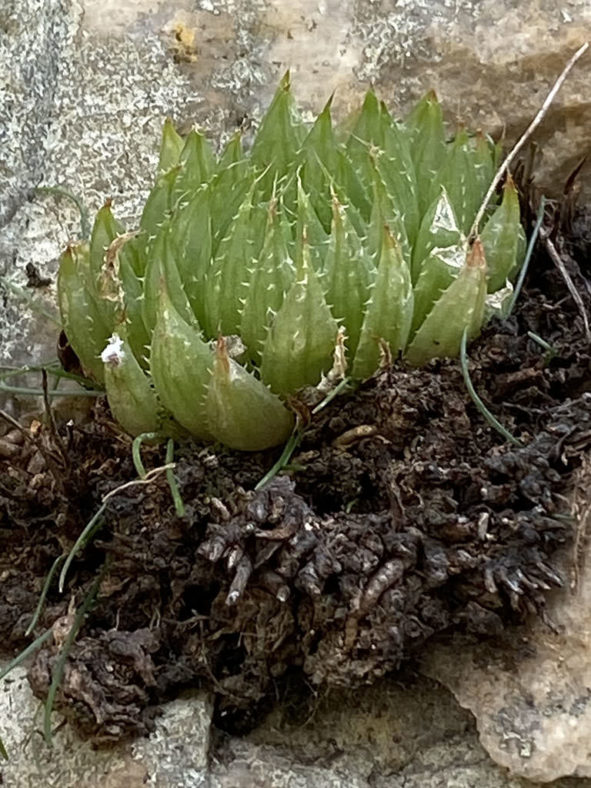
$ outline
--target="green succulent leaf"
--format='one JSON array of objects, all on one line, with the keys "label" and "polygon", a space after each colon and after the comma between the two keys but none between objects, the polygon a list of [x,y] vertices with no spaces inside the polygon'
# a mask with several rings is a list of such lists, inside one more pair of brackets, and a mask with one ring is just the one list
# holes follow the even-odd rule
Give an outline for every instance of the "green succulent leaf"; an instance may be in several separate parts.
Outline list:
[{"label": "green succulent leaf", "polygon": [[440,193],[428,209],[423,218],[412,253],[412,265],[413,281],[416,281],[423,268],[428,268],[430,264],[424,262],[435,249],[435,252],[448,247],[458,245],[462,240],[462,234],[459,229],[454,210],[444,187],[441,187]]},{"label": "green succulent leaf", "polygon": [[118,254],[125,258],[131,271],[133,271],[137,278],[141,280],[145,271],[146,261],[146,246],[145,239],[140,232],[132,232],[126,234],[126,240],[124,245]]},{"label": "green succulent leaf", "polygon": [[391,117],[382,103],[382,116],[386,123],[383,148],[377,155],[377,165],[391,201],[402,218],[409,242],[414,243],[418,229],[420,219],[418,197],[418,187],[415,170],[407,137]]},{"label": "green succulent leaf", "polygon": [[523,232],[520,221],[520,211],[518,194],[513,181],[509,175],[504,188],[502,201],[488,221],[481,234],[481,240],[484,247],[488,269],[488,291],[492,293],[505,286],[506,281],[514,275],[522,263],[524,254],[522,238]]},{"label": "green succulent leaf", "polygon": [[474,146],[474,153],[473,157],[475,174],[479,192],[483,198],[493,179],[497,167],[496,158],[497,149],[493,142],[489,139],[479,130],[475,136],[473,144]]},{"label": "green succulent leaf", "polygon": [[350,212],[358,230],[362,229],[371,212],[371,205],[367,192],[358,176],[353,163],[343,146],[337,139],[332,124],[330,110],[332,96],[313,125],[300,150],[298,168],[304,192],[310,195],[310,201],[326,232],[330,231],[332,219],[331,202],[331,195],[336,192],[342,200],[350,204]]},{"label": "green succulent leaf", "polygon": [[212,254],[215,254],[220,243],[228,234],[230,225],[236,221],[238,211],[256,182],[256,172],[245,159],[218,172],[211,182],[210,187],[210,209],[212,237]]},{"label": "green succulent leaf", "polygon": [[305,139],[299,152],[301,163],[299,170],[301,182],[304,192],[310,195],[310,200],[318,217],[326,233],[330,230],[331,221],[330,194],[331,184],[339,165],[338,149],[332,126],[330,107],[332,101],[331,97],[317,118],[310,131]]},{"label": "green succulent leaf", "polygon": [[387,346],[391,357],[395,358],[406,346],[410,330],[413,311],[413,292],[409,267],[403,257],[399,243],[388,227],[384,226],[382,236],[382,247],[378,270],[366,309],[352,371],[353,377],[362,379],[370,376],[378,368],[382,352]]},{"label": "green succulent leaf", "polygon": [[293,416],[286,408],[278,397],[271,392],[267,387],[228,355],[225,339],[220,337],[217,343],[214,366],[208,389],[206,403],[210,429],[216,439],[233,449],[245,451],[259,451],[284,443],[292,430],[294,421]]},{"label": "green succulent leaf", "polygon": [[111,201],[107,201],[97,214],[92,231],[90,246],[91,291],[103,323],[108,329],[107,336],[122,323],[126,323],[129,342],[137,359],[144,365],[148,336],[141,315],[141,303],[143,296],[141,279],[142,265],[136,234],[125,234],[123,226],[114,218],[111,207]]},{"label": "green succulent leaf", "polygon": [[87,244],[70,245],[61,256],[57,282],[58,296],[62,325],[69,342],[77,355],[85,372],[101,383],[104,381],[103,367],[100,356],[112,329],[104,320],[95,298],[87,284],[91,276],[89,249]]},{"label": "green succulent leaf", "polygon": [[[127,320],[126,297],[120,269],[121,265],[120,252],[131,236],[124,234],[124,227],[113,217],[110,199],[99,211],[95,220],[91,236],[89,257],[90,267],[88,287],[93,296],[103,322],[111,333],[121,323]],[[129,254],[126,258],[126,267],[131,259]],[[132,290],[134,286],[127,276],[127,280]],[[133,313],[133,304],[130,309]]]},{"label": "green succulent leaf", "polygon": [[412,323],[412,335],[418,329],[442,294],[451,284],[463,268],[466,260],[466,243],[460,243],[451,246],[433,249],[429,255],[423,263],[422,268],[414,288],[414,311]]},{"label": "green succulent leaf", "polygon": [[240,131],[238,131],[229,139],[220,156],[215,171],[220,172],[235,166],[244,161],[244,153],[242,143],[242,135]]},{"label": "green succulent leaf", "polygon": [[260,184],[263,198],[269,199],[273,190],[275,181],[284,177],[291,172],[305,134],[305,129],[297,113],[291,90],[290,76],[288,71],[281,81],[270,106],[263,119],[254,141],[251,153],[251,161],[261,171],[266,172]]},{"label": "green succulent leaf", "polygon": [[388,122],[383,113],[384,107],[377,98],[373,90],[369,90],[366,94],[360,110],[354,116],[354,121],[346,145],[348,157],[356,163],[361,173],[366,173],[367,158],[368,152],[373,148],[384,151],[385,145],[385,138]]},{"label": "green succulent leaf", "polygon": [[213,353],[196,328],[185,321],[173,305],[166,288],[162,280],[157,322],[152,336],[150,360],[150,370],[159,400],[179,424],[185,428],[196,438],[202,440],[210,440],[212,436],[208,426],[206,402],[207,390],[213,366]]},{"label": "green succulent leaf", "polygon": [[483,183],[477,169],[477,158],[473,142],[465,129],[461,128],[458,132],[454,140],[448,148],[446,157],[433,183],[430,195],[430,201],[437,199],[442,185],[445,189],[455,212],[460,230],[467,235],[484,196]]},{"label": "green succulent leaf", "polygon": [[193,311],[200,325],[206,326],[206,281],[211,265],[213,238],[210,208],[211,200],[211,186],[203,186],[196,190],[190,200],[176,211],[170,222],[170,237],[173,248],[173,253],[184,290]]},{"label": "green succulent leaf", "polygon": [[[302,123],[295,106],[288,72],[281,81],[250,148],[245,151],[238,131],[217,157],[205,137],[196,130],[181,138],[170,120],[164,123],[157,180],[147,199],[137,232],[125,233],[107,202],[97,214],[89,246],[70,246],[61,259],[57,290],[64,329],[87,374],[107,383],[114,414],[126,430],[177,434],[183,429],[201,440],[218,440],[235,449],[252,450],[276,445],[292,430],[293,416],[281,401],[308,385],[324,388],[346,373],[361,380],[401,354],[414,365],[432,358],[457,355],[465,330],[471,338],[492,315],[504,315],[511,302],[511,285],[525,253],[525,235],[520,223],[518,195],[509,177],[501,202],[492,200],[483,215],[481,237],[468,247],[467,235],[499,164],[500,146],[483,134],[462,129],[447,138],[441,109],[434,93],[428,94],[402,123],[396,122],[371,90],[357,113],[334,127],[330,99],[312,124]],[[111,333],[112,338],[104,365],[99,358]],[[126,405],[125,387],[133,388]]]},{"label": "green succulent leaf", "polygon": [[240,335],[246,345],[249,359],[256,364],[260,364],[264,342],[272,319],[282,305],[285,295],[295,278],[295,269],[289,254],[288,245],[291,233],[287,220],[277,201],[273,200],[269,205],[264,245],[258,259],[253,261],[241,315],[240,326]]},{"label": "green succulent leaf", "polygon": [[192,130],[187,137],[179,158],[180,170],[174,184],[174,191],[173,202],[184,195],[193,191],[203,183],[210,180],[216,168],[216,161],[210,145],[206,138],[196,130]]},{"label": "green succulent leaf", "polygon": [[154,237],[158,232],[160,227],[171,214],[173,208],[175,197],[175,184],[181,168],[179,164],[169,171],[159,176],[146,201],[140,221],[140,227],[145,233],[148,238]]},{"label": "green succulent leaf", "polygon": [[306,246],[309,252],[311,262],[316,272],[322,272],[328,243],[328,236],[321,222],[312,205],[310,198],[303,188],[298,173],[297,184],[297,215],[295,239],[295,246],[293,255],[296,260],[300,259],[303,253],[303,247]]},{"label": "green succulent leaf", "polygon": [[356,225],[356,229],[360,237],[364,235],[364,231],[371,215],[372,209],[372,191],[366,187],[358,175],[351,161],[344,150],[339,149],[333,188],[343,203],[348,203],[351,210],[351,217]]},{"label": "green succulent leaf", "polygon": [[142,317],[145,326],[150,335],[156,323],[161,291],[161,281],[164,280],[171,300],[178,312],[190,323],[194,319],[193,312],[183,286],[175,256],[170,223],[168,220],[161,228],[150,249],[143,285]]},{"label": "green succulent leaf", "polygon": [[205,325],[209,334],[214,336],[220,333],[227,335],[238,333],[240,327],[242,307],[249,287],[249,273],[260,254],[264,238],[264,230],[267,218],[267,212],[263,206],[254,203],[254,186],[240,207],[236,216],[228,230],[228,234],[221,240],[209,271],[206,284]]},{"label": "green succulent leaf", "polygon": [[180,155],[185,142],[182,136],[178,134],[171,119],[167,118],[164,123],[163,127],[159,157],[158,172],[163,173],[168,171],[179,163]]},{"label": "green succulent leaf", "polygon": [[446,154],[445,132],[442,111],[435,92],[431,91],[420,101],[411,113],[405,124],[408,131],[411,155],[415,169],[417,182],[419,211],[422,216],[433,201],[432,194],[432,185],[436,176],[443,164]]},{"label": "green succulent leaf", "polygon": [[508,280],[506,286],[487,296],[485,303],[485,315],[484,324],[493,318],[502,320],[506,319],[510,313],[513,296],[514,292],[514,288],[511,282]]},{"label": "green succulent leaf", "polygon": [[[377,168],[377,162],[380,158],[384,159],[386,155],[389,118],[384,113],[384,106],[377,99],[373,91],[368,91],[360,111],[354,118],[354,122],[346,143],[345,154],[341,160],[341,167],[348,169],[349,173],[344,173],[336,181],[345,185],[351,200],[360,211],[366,221],[370,220],[375,189],[376,169],[387,193],[383,172]],[[401,215],[402,206],[397,204],[396,208]],[[388,200],[392,201],[393,197],[390,193]],[[350,172],[354,173],[353,179]]]},{"label": "green succulent leaf", "polygon": [[327,301],[336,320],[345,326],[347,338],[347,346],[351,359],[355,356],[364,317],[365,309],[369,296],[369,289],[376,276],[376,270],[370,255],[357,234],[350,217],[350,208],[343,206],[335,195],[333,199],[332,210],[333,215],[331,233],[327,250],[322,281]]},{"label": "green succulent leaf", "polygon": [[107,200],[106,202],[98,212],[93,225],[90,242],[90,252],[89,250],[91,277],[93,286],[97,281],[103,268],[107,250],[116,237],[124,233],[124,227],[115,219],[111,208],[112,204],[111,200]]},{"label": "green succulent leaf", "polygon": [[318,384],[322,374],[330,369],[338,326],[327,304],[321,285],[309,259],[309,248],[304,244],[295,279],[272,323],[263,350],[261,368],[261,377],[275,393],[282,394],[294,392],[304,386]]},{"label": "green succulent leaf", "polygon": [[101,358],[104,365],[104,377],[109,405],[113,416],[126,432],[134,436],[147,432],[157,432],[162,422],[161,411],[156,394],[150,380],[135,358],[126,339],[119,334],[113,334],[107,345],[102,351]]},{"label": "green succulent leaf", "polygon": [[463,333],[467,328],[469,340],[475,337],[483,324],[486,294],[486,265],[483,247],[479,239],[476,239],[467,255],[466,263],[459,274],[435,303],[431,311],[419,328],[407,350],[406,357],[409,363],[415,366],[420,366],[435,358],[456,357],[459,353]]},{"label": "green succulent leaf", "polygon": [[146,368],[150,337],[143,320],[142,310],[143,294],[143,280],[138,277],[134,267],[133,238],[124,238],[123,243],[118,249],[114,250],[118,257],[119,276],[124,295],[124,320],[129,344],[135,357],[142,367]]},{"label": "green succulent leaf", "polygon": [[403,257],[409,266],[411,262],[411,252],[404,224],[401,215],[391,199],[384,182],[373,158],[370,159],[373,177],[373,205],[368,230],[368,248],[374,259],[376,267],[378,265],[383,245],[383,229],[386,225],[400,247]]}]

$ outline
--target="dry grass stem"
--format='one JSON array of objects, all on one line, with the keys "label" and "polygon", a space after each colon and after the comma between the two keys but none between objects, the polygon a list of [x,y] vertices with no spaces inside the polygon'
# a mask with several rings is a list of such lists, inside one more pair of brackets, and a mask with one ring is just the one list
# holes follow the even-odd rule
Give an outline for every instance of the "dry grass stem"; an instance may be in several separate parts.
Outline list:
[{"label": "dry grass stem", "polygon": [[587,340],[591,345],[591,332],[588,315],[582,298],[570,276],[562,259],[547,231],[543,230],[541,234],[545,244],[547,251],[563,278],[572,297],[575,302],[583,320],[585,335]]}]

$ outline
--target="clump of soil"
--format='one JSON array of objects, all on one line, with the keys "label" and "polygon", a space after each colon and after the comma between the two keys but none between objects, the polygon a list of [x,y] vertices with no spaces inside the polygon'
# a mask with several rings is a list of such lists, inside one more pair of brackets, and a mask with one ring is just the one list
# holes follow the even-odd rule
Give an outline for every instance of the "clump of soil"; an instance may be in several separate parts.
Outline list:
[{"label": "clump of soil", "polygon": [[[149,484],[124,487],[110,497],[94,537],[70,567],[64,595],[53,581],[35,634],[53,625],[53,638],[40,650],[29,672],[34,692],[44,698],[75,612],[100,577],[95,603],[69,653],[55,705],[86,735],[102,741],[148,730],[158,704],[185,686],[205,686],[217,695],[217,724],[233,732],[249,729],[271,703],[281,677],[297,671],[313,686],[365,684],[400,666],[432,638],[460,627],[476,636],[497,635],[528,612],[542,611],[545,591],[564,582],[557,568],[557,553],[575,534],[568,501],[570,478],[591,443],[590,349],[581,314],[555,265],[540,248],[514,316],[491,323],[470,350],[470,372],[477,392],[517,441],[509,442],[487,424],[469,396],[458,361],[435,362],[415,371],[398,362],[353,392],[336,398],[313,419],[288,469],[257,492],[253,489],[275,461],[278,453],[240,454],[188,443],[176,446],[174,472],[187,512],[177,516],[164,472]],[[56,557],[68,551],[107,493],[136,478],[129,440],[118,432],[101,401],[88,423],[38,426],[23,440],[12,433],[0,465],[0,523],[2,588],[0,638],[16,649],[28,643],[25,634],[46,575]],[[591,301],[587,270],[591,212],[579,213],[569,238],[555,241],[588,311]],[[147,469],[164,465],[164,449],[150,446],[142,452]]]}]

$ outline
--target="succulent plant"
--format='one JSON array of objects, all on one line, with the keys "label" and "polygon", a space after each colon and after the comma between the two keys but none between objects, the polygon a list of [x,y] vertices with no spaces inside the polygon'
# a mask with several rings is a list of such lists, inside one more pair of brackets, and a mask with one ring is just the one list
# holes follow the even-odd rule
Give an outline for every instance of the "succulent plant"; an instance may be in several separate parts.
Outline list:
[{"label": "succulent plant", "polygon": [[260,450],[283,442],[294,425],[287,398],[305,386],[316,386],[332,369],[334,349],[344,348],[348,374],[361,380],[370,377],[385,360],[402,356],[410,365],[421,365],[436,357],[457,356],[464,331],[471,339],[510,292],[510,283],[523,258],[525,244],[516,189],[509,176],[501,200],[489,207],[480,237],[468,238],[474,218],[496,171],[500,149],[481,133],[470,134],[463,128],[448,140],[436,96],[430,92],[403,123],[396,123],[371,90],[359,111],[342,125],[333,126],[329,102],[310,127],[299,118],[286,74],[247,153],[237,133],[216,158],[206,138],[196,130],[181,138],[169,120],[164,124],[157,180],[146,202],[137,232],[126,233],[107,202],[96,216],[90,242],[70,246],[62,256],[57,286],[63,327],[87,374],[105,386],[113,415],[127,432],[188,433],[202,440],[216,440],[238,450]]}]

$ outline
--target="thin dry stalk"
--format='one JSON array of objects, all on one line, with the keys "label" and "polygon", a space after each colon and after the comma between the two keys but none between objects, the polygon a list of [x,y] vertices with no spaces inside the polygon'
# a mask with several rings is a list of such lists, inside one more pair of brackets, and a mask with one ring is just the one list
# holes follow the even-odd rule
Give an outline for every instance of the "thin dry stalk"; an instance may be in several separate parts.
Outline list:
[{"label": "thin dry stalk", "polygon": [[572,297],[575,302],[583,320],[584,329],[586,338],[589,344],[591,344],[591,332],[589,318],[582,298],[567,270],[564,262],[549,235],[549,230],[542,230],[541,235],[543,239],[549,255],[562,276]]},{"label": "thin dry stalk", "polygon": [[122,484],[103,496],[102,503],[105,504],[110,499],[124,490],[133,486],[150,484],[158,476],[162,473],[175,468],[175,463],[171,462],[148,471],[145,477],[141,479],[136,479]]}]

